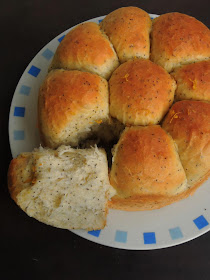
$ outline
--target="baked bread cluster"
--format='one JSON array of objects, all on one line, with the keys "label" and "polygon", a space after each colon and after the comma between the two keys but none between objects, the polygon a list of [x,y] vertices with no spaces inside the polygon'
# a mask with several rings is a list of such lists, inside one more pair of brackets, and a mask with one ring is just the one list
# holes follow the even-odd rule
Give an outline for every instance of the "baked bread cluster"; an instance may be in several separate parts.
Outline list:
[{"label": "baked bread cluster", "polygon": [[[57,49],[46,77],[39,91],[38,110],[39,127],[42,144],[47,148],[25,155],[21,155],[11,163],[9,174],[9,188],[14,199],[23,210],[39,220],[58,227],[71,228],[100,229],[105,225],[108,206],[115,209],[132,211],[157,209],[189,196],[207,179],[210,172],[210,30],[202,23],[193,17],[179,13],[167,13],[151,21],[148,13],[137,7],[123,7],[108,14],[99,25],[92,22],[82,23],[71,30],[64,38]],[[50,171],[55,177],[52,182],[45,182],[46,170],[40,175],[26,176],[23,182],[19,173],[28,168],[30,174],[35,174],[30,160],[47,154],[50,159],[47,164],[57,162],[61,149],[68,150],[75,155],[61,160],[64,170],[64,184],[56,166]],[[79,183],[89,189],[89,181],[98,171],[100,180],[93,181],[94,189],[86,202],[86,195]],[[108,151],[113,150],[109,175],[106,156],[103,147]],[[96,156],[92,158],[91,151],[95,155],[90,145],[100,145],[103,158],[98,151]],[[93,167],[101,161],[104,169]],[[73,168],[79,164],[81,170],[74,173]],[[69,178],[68,172],[75,175],[73,183]],[[92,161],[91,165],[85,157],[90,157]],[[40,198],[39,192],[47,194]],[[51,189],[58,180],[59,185]],[[63,205],[63,210],[56,206]],[[73,199],[71,192],[77,197]],[[66,171],[66,166],[72,166]],[[80,202],[82,208],[78,211]],[[56,190],[59,194],[57,198]],[[50,194],[53,198],[51,202]]]}]

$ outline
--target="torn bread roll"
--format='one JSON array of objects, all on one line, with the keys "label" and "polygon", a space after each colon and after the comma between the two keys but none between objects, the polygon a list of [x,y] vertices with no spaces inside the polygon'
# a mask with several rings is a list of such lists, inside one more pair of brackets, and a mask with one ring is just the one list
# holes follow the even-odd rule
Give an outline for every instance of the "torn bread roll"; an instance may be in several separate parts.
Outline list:
[{"label": "torn bread roll", "polygon": [[30,216],[46,224],[56,227],[66,229],[78,229],[95,230],[104,228],[108,211],[108,200],[112,197],[115,192],[109,183],[107,161],[106,155],[103,149],[94,148],[85,150],[75,149],[65,146],[61,146],[56,151],[48,149],[39,148],[30,153],[23,153],[11,162],[8,173],[8,185],[11,196],[20,208]]}]

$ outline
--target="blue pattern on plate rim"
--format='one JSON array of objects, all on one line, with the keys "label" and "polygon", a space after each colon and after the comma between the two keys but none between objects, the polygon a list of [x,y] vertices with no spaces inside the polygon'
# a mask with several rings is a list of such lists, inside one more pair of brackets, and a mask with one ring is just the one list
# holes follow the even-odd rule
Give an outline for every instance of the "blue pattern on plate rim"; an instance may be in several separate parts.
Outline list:
[{"label": "blue pattern on plate rim", "polygon": [[25,107],[20,107],[16,106],[14,109],[14,116],[17,117],[24,117],[25,115]]},{"label": "blue pattern on plate rim", "polygon": [[25,137],[24,132],[23,130],[14,130],[13,134],[14,138],[14,140],[24,140]]},{"label": "blue pattern on plate rim", "polygon": [[48,60],[49,60],[53,57],[54,53],[55,52],[53,52],[49,49],[47,47],[47,50],[46,48],[42,54],[42,56]]},{"label": "blue pattern on plate rim", "polygon": [[59,42],[61,42],[65,36],[64,34],[63,36],[62,36],[59,38],[58,39]]},{"label": "blue pattern on plate rim", "polygon": [[156,244],[156,239],[155,232],[144,232],[143,235],[144,240],[144,244]]},{"label": "blue pattern on plate rim", "polygon": [[169,229],[169,232],[172,240],[178,239],[183,237],[183,234],[180,228],[181,227],[177,227]]},{"label": "blue pattern on plate rim", "polygon": [[193,221],[199,230],[207,226],[208,225],[210,224],[208,222],[203,215],[202,215],[200,216],[193,220]]},{"label": "blue pattern on plate rim", "polygon": [[96,230],[94,231],[88,231],[89,234],[95,236],[95,237],[99,237],[101,230]]},{"label": "blue pattern on plate rim", "polygon": [[127,231],[125,231],[117,230],[115,234],[115,241],[117,242],[126,243],[127,241]]},{"label": "blue pattern on plate rim", "polygon": [[36,77],[37,77],[41,70],[41,69],[33,65],[32,65],[29,70],[28,73],[33,76]]},{"label": "blue pattern on plate rim", "polygon": [[22,85],[19,91],[20,94],[28,96],[30,93],[31,87],[24,85]]}]

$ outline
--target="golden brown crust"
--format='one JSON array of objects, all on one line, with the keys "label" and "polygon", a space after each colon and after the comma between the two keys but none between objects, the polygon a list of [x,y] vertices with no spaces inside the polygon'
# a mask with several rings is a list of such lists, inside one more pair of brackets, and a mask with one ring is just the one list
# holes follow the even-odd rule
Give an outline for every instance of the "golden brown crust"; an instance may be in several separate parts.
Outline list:
[{"label": "golden brown crust", "polygon": [[204,181],[203,178],[207,179],[210,169],[210,104],[206,102],[198,101],[181,101],[174,104],[169,112],[166,117],[163,123],[163,127],[172,137],[177,144],[178,150],[182,164],[185,170],[188,181],[188,186],[192,188],[200,183],[200,181]]},{"label": "golden brown crust", "polygon": [[121,63],[126,61],[129,59],[136,57],[149,58],[150,44],[149,35],[151,28],[151,20],[148,14],[144,11],[136,7],[124,7],[116,10],[107,15],[101,23],[101,27],[108,36],[114,47],[117,53]]},{"label": "golden brown crust", "polygon": [[8,173],[8,188],[11,196],[13,200],[17,203],[17,195],[23,190],[24,186],[30,185],[33,180],[33,172],[28,163],[31,158],[30,154],[25,153],[12,160],[9,166]]},{"label": "golden brown crust", "polygon": [[210,172],[203,177],[203,178],[189,189],[182,193],[171,197],[161,196],[156,195],[144,196],[139,196],[128,198],[122,198],[118,196],[114,196],[110,202],[109,200],[109,208],[126,211],[142,211],[153,210],[158,209],[179,201],[188,197],[194,194],[197,189],[207,180],[210,174]]},{"label": "golden brown crust", "polygon": [[[77,71],[60,70],[54,70],[49,73],[45,79],[39,91],[39,100],[38,104],[39,126],[40,134],[44,144],[53,147],[63,143],[66,137],[70,137],[67,131],[67,127],[72,125],[70,133],[76,133],[76,132],[80,133],[80,127],[86,125],[86,127],[91,126],[91,122],[100,121],[101,116],[108,114],[108,86],[106,80],[97,75],[85,72]],[[71,146],[74,143],[70,139]]]},{"label": "golden brown crust", "polygon": [[119,64],[117,56],[109,40],[104,36],[100,30],[99,26],[95,23],[91,22],[87,22],[79,25],[72,29],[64,38],[60,44],[57,49],[51,65],[49,69],[62,68],[72,70],[77,70],[88,71],[100,75],[105,78],[109,78],[109,77],[114,70]]},{"label": "golden brown crust", "polygon": [[95,75],[87,73],[76,71],[55,70],[50,72],[46,78],[40,89],[40,98],[41,116],[43,113],[43,119],[51,124],[55,130],[55,133],[59,133],[66,125],[66,122],[72,117],[77,114],[78,110],[85,105],[89,103],[92,104],[97,103],[98,91],[97,85],[101,82],[101,78]]},{"label": "golden brown crust", "polygon": [[113,209],[121,210],[126,211],[145,211],[158,209],[166,206],[178,201],[187,197],[188,196],[185,196],[186,193],[182,194],[180,194],[172,197],[160,196],[151,195],[149,196],[138,196],[130,198],[124,198],[116,197],[118,196],[113,197],[109,204],[109,207]]},{"label": "golden brown crust", "polygon": [[175,99],[178,100],[185,100],[189,99],[198,100],[210,101],[210,60],[206,61],[198,62],[197,63],[186,65],[179,68],[174,72],[172,74],[177,83],[177,87],[175,95]]},{"label": "golden brown crust", "polygon": [[165,68],[169,72],[176,67],[181,65],[203,60],[210,58],[210,30],[202,23],[196,19],[187,15],[179,13],[169,13],[160,16],[154,20],[153,27],[151,35],[152,39],[151,46],[151,60]]},{"label": "golden brown crust", "polygon": [[176,199],[176,196],[182,193],[186,190],[186,176],[176,151],[174,143],[170,136],[159,126],[149,126],[145,127],[134,127],[126,128],[114,150],[113,163],[110,175],[110,183],[117,191],[117,195],[113,197],[109,207],[120,209],[133,211],[140,210],[155,209],[171,203]]},{"label": "golden brown crust", "polygon": [[148,60],[140,59],[135,59],[124,63],[117,69],[115,71],[112,75],[109,82],[110,88],[110,114],[125,124],[134,125],[142,125],[155,124],[159,123],[166,113],[173,102],[174,97],[174,93],[176,86],[175,82],[167,72],[161,67]]}]

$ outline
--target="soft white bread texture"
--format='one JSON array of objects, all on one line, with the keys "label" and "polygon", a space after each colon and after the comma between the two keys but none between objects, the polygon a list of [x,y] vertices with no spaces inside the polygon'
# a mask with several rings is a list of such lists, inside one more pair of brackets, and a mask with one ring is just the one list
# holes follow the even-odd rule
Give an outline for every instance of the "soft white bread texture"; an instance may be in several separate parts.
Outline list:
[{"label": "soft white bread texture", "polygon": [[124,7],[116,10],[107,15],[104,20],[100,24],[102,30],[106,33],[113,45],[116,51],[120,61],[122,63],[130,59],[135,57],[148,59],[150,50],[150,43],[149,36],[151,29],[151,20],[149,14],[141,9],[136,7]]},{"label": "soft white bread texture", "polygon": [[190,101],[187,100],[185,101],[176,102],[172,107],[166,117],[162,125],[165,130],[171,135],[178,147],[178,152],[188,180],[188,186],[192,192],[196,190],[208,177],[210,174],[210,103],[199,101]]},{"label": "soft white bread texture", "polygon": [[77,26],[70,31],[64,38],[58,47],[55,54],[52,62],[49,69],[64,68],[62,69],[87,71],[101,76],[108,79],[113,71],[118,67],[119,63],[116,53],[107,37],[100,29],[99,25],[95,23],[91,22],[87,22]]},{"label": "soft white bread texture", "polygon": [[209,59],[210,57],[210,32],[209,28],[202,23],[196,19],[190,16],[184,14],[178,13],[168,13],[160,16],[154,20],[151,35],[151,60],[165,68],[170,73],[173,69],[182,65],[204,60]]},{"label": "soft white bread texture", "polygon": [[51,148],[56,148],[62,144],[76,147],[83,140],[90,136],[94,132],[95,132],[109,120],[109,97],[107,81],[101,77],[97,75],[85,72],[77,71],[70,71],[59,69],[57,70],[52,70],[45,79],[39,91],[38,111],[39,123],[39,128],[43,145],[47,146]]},{"label": "soft white bread texture", "polygon": [[24,153],[13,159],[10,165],[8,175],[8,185],[11,196],[19,206],[24,211],[30,216],[42,222],[59,228],[70,229],[82,229],[91,230],[102,229],[106,224],[106,218],[108,211],[107,205],[108,201],[114,193],[114,189],[110,186],[108,176],[107,158],[105,152],[101,149],[95,148],[83,150],[79,149],[75,149],[65,146],[61,146],[56,151],[48,149],[39,148],[30,153]]},{"label": "soft white bread texture", "polygon": [[133,59],[135,60],[130,60],[120,65],[114,72],[109,80],[110,92],[110,114],[126,125],[143,125],[158,124],[162,119],[172,104],[174,99],[174,95],[176,84],[174,80],[163,68],[149,60],[141,59]]},{"label": "soft white bread texture", "polygon": [[121,136],[119,141],[115,147],[113,153],[113,162],[110,174],[110,184],[116,189],[117,193],[110,202],[110,207],[117,209],[131,211],[148,210],[157,209],[172,203],[181,199],[187,188],[187,183],[186,176],[178,155],[173,139],[158,125],[145,126],[147,127],[135,126],[125,129]]},{"label": "soft white bread texture", "polygon": [[186,65],[183,66],[177,69],[173,72],[170,74],[173,76],[177,83],[177,88],[175,94],[175,99],[176,101],[181,100],[193,100],[210,101],[210,60],[206,61],[198,62],[192,64]]}]

